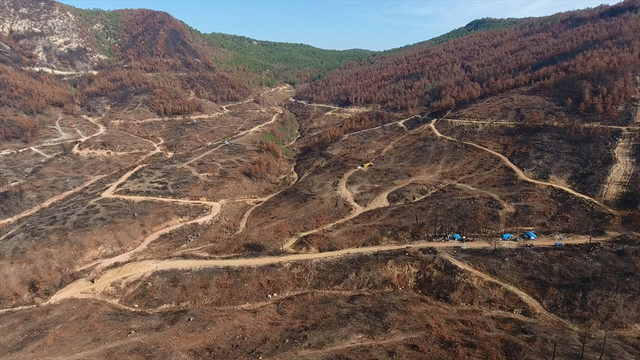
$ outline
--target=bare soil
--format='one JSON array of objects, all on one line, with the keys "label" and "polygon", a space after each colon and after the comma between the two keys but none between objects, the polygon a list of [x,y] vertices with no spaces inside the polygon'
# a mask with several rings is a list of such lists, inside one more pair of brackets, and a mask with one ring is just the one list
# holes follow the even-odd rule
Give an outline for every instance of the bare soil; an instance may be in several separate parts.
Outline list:
[{"label": "bare soil", "polygon": [[[55,114],[29,144],[0,144],[0,329],[0,358],[254,358],[258,359],[457,358],[525,359],[551,358],[555,346],[557,359],[579,358],[583,348],[588,357],[599,356],[606,332],[605,358],[638,358],[637,247],[633,208],[638,150],[632,141],[626,151],[628,180],[617,191],[619,201],[601,195],[616,164],[616,145],[624,132],[633,140],[638,129],[559,124],[521,125],[515,113],[501,120],[469,108],[443,118],[390,116],[389,124],[345,134],[322,150],[300,150],[313,143],[314,136],[367,109],[292,102],[293,88],[264,89],[241,102],[225,104],[205,103],[203,112],[181,117],[156,117],[146,107],[145,97],[134,97],[132,104],[112,106],[102,98],[91,116],[66,117]],[[542,238],[530,249],[522,242],[495,242],[504,231],[519,234],[533,228]],[[299,128],[286,143],[274,143],[293,116]],[[442,242],[452,231],[465,235],[470,242]],[[552,248],[561,236],[569,239],[562,248]]]}]

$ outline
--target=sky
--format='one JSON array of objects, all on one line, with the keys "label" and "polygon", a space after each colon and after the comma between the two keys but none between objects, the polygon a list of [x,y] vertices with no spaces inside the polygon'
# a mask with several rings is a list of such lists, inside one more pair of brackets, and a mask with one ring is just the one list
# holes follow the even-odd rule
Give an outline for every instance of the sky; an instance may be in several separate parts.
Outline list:
[{"label": "sky", "polygon": [[595,7],[601,4],[614,4],[618,1],[594,0],[399,0],[394,1],[384,0],[57,0],[79,8],[108,10],[145,8],[164,11],[203,33],[216,32],[244,36],[259,40],[308,44],[319,48],[341,50],[356,48],[381,51],[425,41],[465,25],[473,20],[485,17],[502,18],[512,17],[517,18],[543,16],[565,11]]}]

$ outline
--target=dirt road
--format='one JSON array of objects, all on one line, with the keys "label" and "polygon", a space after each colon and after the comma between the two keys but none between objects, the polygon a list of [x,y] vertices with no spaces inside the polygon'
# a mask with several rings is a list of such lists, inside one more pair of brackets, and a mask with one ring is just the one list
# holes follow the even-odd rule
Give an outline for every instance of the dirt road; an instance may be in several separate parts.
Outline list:
[{"label": "dirt road", "polygon": [[476,188],[470,185],[456,182],[454,185],[460,188],[479,193],[484,194],[494,199],[500,203],[503,209],[500,211],[501,227],[503,229],[507,228],[506,227],[508,217],[516,212],[516,209],[505,201],[496,193]]},{"label": "dirt road", "polygon": [[389,206],[388,197],[390,193],[408,185],[412,183],[428,180],[431,177],[424,175],[411,177],[400,182],[387,187],[380,192],[364,207],[358,204],[354,199],[352,194],[347,188],[347,182],[350,176],[359,171],[365,171],[362,169],[351,169],[343,175],[338,183],[338,192],[342,198],[346,200],[351,205],[352,209],[351,213],[337,220],[310,230],[296,234],[286,240],[282,247],[283,251],[294,252],[293,245],[300,239],[306,236],[310,235],[346,222],[366,212]]},{"label": "dirt road", "polygon": [[[321,355],[338,351],[340,351],[356,347],[378,346],[387,344],[391,344],[408,339],[424,336],[430,333],[426,331],[421,332],[401,333],[385,337],[381,339],[371,339],[364,337],[361,335],[357,335],[353,338],[341,343],[335,344],[329,347],[318,349],[307,349],[294,352],[295,358],[317,358]],[[287,354],[283,354],[285,357]]]},{"label": "dirt road", "polygon": [[[186,259],[149,260],[128,263],[120,267],[108,270],[92,281],[85,278],[77,280],[59,291],[48,300],[46,304],[55,303],[68,298],[98,298],[99,294],[103,292],[114,282],[118,282],[120,286],[137,279],[142,278],[159,271],[172,270],[195,270],[208,268],[241,267],[253,267],[312,260],[326,261],[339,258],[386,251],[431,247],[439,249],[462,248],[472,249],[483,248],[493,248],[494,244],[490,242],[472,242],[462,243],[457,241],[437,242],[422,241],[413,243],[374,246],[345,249],[334,251],[318,253],[301,253],[255,258],[221,259],[202,260]],[[535,246],[555,246],[556,239],[543,239],[535,242]],[[566,244],[577,244],[587,242],[589,237],[562,241]],[[513,242],[500,242],[500,247],[517,247],[519,243]],[[592,241],[604,241],[604,239],[592,239]]]},{"label": "dirt road", "polygon": [[579,331],[579,328],[573,324],[547,311],[536,299],[512,285],[501,281],[485,273],[480,271],[469,265],[461,261],[456,259],[448,253],[443,252],[438,255],[440,256],[463,270],[467,271],[487,281],[497,284],[515,294],[533,310],[538,314],[542,315],[556,322],[561,323],[575,331]]},{"label": "dirt road", "polygon": [[202,200],[191,200],[168,198],[141,196],[123,195],[115,194],[118,187],[128,179],[136,172],[147,164],[141,164],[127,172],[109,186],[100,196],[103,198],[111,198],[122,199],[136,202],[145,201],[154,201],[175,203],[175,204],[192,206],[197,205],[205,206],[209,208],[206,214],[195,219],[190,220],[180,219],[174,219],[162,225],[160,230],[155,231],[143,239],[141,243],[135,248],[129,251],[110,258],[97,260],[91,263],[84,265],[76,270],[81,270],[95,266],[97,267],[91,273],[96,273],[105,268],[119,262],[126,262],[130,260],[134,254],[141,252],[152,242],[156,240],[161,236],[184,226],[192,224],[203,224],[210,221],[219,214],[224,201],[218,202],[214,202]]},{"label": "dirt road", "polygon": [[88,181],[77,187],[48,199],[42,203],[32,208],[21,213],[5,219],[0,220],[0,227],[4,225],[12,223],[20,219],[33,214],[40,210],[49,206],[63,199],[84,189],[99,180],[105,177],[107,175],[101,175],[90,178]]},{"label": "dirt road", "polygon": [[[251,128],[240,132],[228,138],[227,141],[237,141],[243,137],[254,133],[265,126],[274,122],[280,114],[282,114],[283,110],[278,108],[276,112],[268,122],[262,123]],[[207,145],[209,146],[218,143],[218,145],[212,149],[192,158],[188,161],[184,163],[184,166],[190,165],[198,161],[204,157],[209,155],[223,147],[227,143],[212,142]]]},{"label": "dirt road", "polygon": [[602,197],[604,200],[613,201],[617,200],[622,194],[633,172],[634,163],[632,151],[633,149],[633,135],[628,132],[624,132],[620,138],[615,149],[615,162],[611,169],[611,171],[605,184],[602,191]]},{"label": "dirt road", "polygon": [[53,155],[44,153],[41,148],[46,147],[58,146],[58,145],[77,142],[74,149],[78,147],[80,143],[84,142],[92,138],[103,134],[107,129],[97,121],[104,117],[108,113],[110,108],[107,108],[107,111],[100,117],[96,118],[92,118],[85,116],[82,118],[97,126],[98,128],[94,134],[87,136],[82,135],[80,131],[76,129],[79,137],[75,137],[63,130],[60,124],[61,116],[56,120],[55,125],[49,126],[58,132],[58,136],[59,137],[47,140],[39,144],[33,145],[27,147],[14,150],[5,150],[0,152],[0,156],[21,153],[30,150],[49,158],[55,156],[56,154]]},{"label": "dirt road", "polygon": [[463,143],[477,148],[487,152],[501,159],[503,163],[513,170],[519,179],[535,184],[545,186],[552,187],[566,192],[572,195],[583,199],[596,205],[605,211],[613,215],[618,215],[618,211],[612,209],[594,198],[578,192],[568,187],[562,185],[530,178],[519,168],[514,164],[505,156],[493,150],[471,142],[461,141],[445,135],[441,134],[435,125],[437,120],[435,120],[429,125],[437,136],[450,141]]},{"label": "dirt road", "polygon": [[[236,267],[252,267],[303,261],[328,261],[351,256],[412,248],[432,247],[445,250],[459,248],[493,248],[494,244],[487,242],[460,243],[455,241],[445,242],[432,242],[424,241],[407,244],[399,244],[353,248],[321,253],[293,253],[281,255],[255,258],[215,259],[176,259],[131,261],[135,254],[139,253],[161,236],[189,224],[197,223],[201,224],[211,220],[220,213],[222,203],[239,200],[228,199],[216,202],[208,201],[117,194],[118,188],[146,164],[140,163],[111,184],[99,197],[106,198],[114,198],[131,201],[155,201],[168,202],[184,206],[204,206],[208,208],[207,213],[195,219],[174,219],[164,224],[157,230],[143,239],[135,249],[110,258],[97,260],[82,267],[84,269],[95,266],[93,273],[98,276],[79,279],[60,290],[47,301],[45,305],[71,298],[98,298],[116,282],[120,286],[159,271],[174,270],[195,270],[209,268]],[[419,174],[407,179],[391,184],[375,195],[373,199],[365,206],[359,205],[347,187],[348,180],[358,169],[348,169],[339,180],[337,192],[353,207],[351,213],[331,223],[294,236],[286,241],[283,248],[292,253],[292,246],[301,237],[348,221],[365,212],[389,206],[387,198],[389,193],[412,183],[432,180],[433,174]],[[499,281],[445,254],[445,258],[461,268],[485,279],[505,287],[519,296],[536,311],[563,323],[567,323],[547,312],[535,299],[511,285]],[[574,191],[570,188],[529,178],[503,155],[492,150],[470,142],[463,142],[499,157],[502,161],[513,170],[520,179],[536,184],[555,187],[591,202],[611,212],[615,212],[592,198]],[[59,195],[28,211],[9,219],[0,221],[0,226],[31,214],[90,185],[105,175],[88,180],[82,186]],[[238,133],[229,139],[236,140],[254,133],[274,122],[283,110],[275,107],[275,113],[268,121]],[[277,193],[261,199],[251,199],[260,202],[248,210],[243,216],[238,232],[243,231],[251,212]],[[183,165],[188,165],[217,150],[224,145],[219,145],[207,151],[184,161]],[[449,141],[459,141],[438,132],[434,122],[415,130],[424,130],[427,126],[431,127],[436,135]],[[378,157],[391,150],[408,132],[405,127],[405,133],[390,143]],[[554,238],[535,242],[536,246],[553,246],[555,242]],[[587,242],[587,237],[564,241],[566,244]],[[100,128],[92,137],[105,132],[106,128],[96,121],[91,119]],[[500,247],[516,247],[516,242],[500,242]],[[455,183],[470,191],[481,191],[468,185]],[[123,265],[106,270],[111,265],[127,262]],[[508,211],[513,208],[502,201],[503,207]],[[499,199],[496,194],[484,192],[490,196]],[[328,106],[333,112],[341,108]],[[400,126],[407,119],[397,121]],[[156,143],[154,152],[160,151]],[[222,108],[227,111],[231,104]]]},{"label": "dirt road", "polygon": [[[440,121],[444,121],[461,124],[490,126],[521,126],[525,123],[521,122],[510,121],[490,120],[471,119],[459,118],[455,119],[449,118],[441,118]],[[597,128],[619,130],[632,132],[635,131],[640,131],[640,126],[609,125],[597,123],[584,123],[579,126],[585,128]],[[551,126],[561,128],[568,128],[576,125],[558,124],[552,124]]]}]

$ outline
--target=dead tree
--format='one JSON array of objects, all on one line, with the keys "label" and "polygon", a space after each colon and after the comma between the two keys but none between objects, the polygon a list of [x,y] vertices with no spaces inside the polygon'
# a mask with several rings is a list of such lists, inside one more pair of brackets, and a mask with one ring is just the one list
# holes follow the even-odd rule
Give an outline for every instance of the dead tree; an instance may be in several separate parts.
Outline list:
[{"label": "dead tree", "polygon": [[608,335],[609,327],[607,327],[604,338],[601,350],[601,354],[600,355],[599,360],[602,360],[606,344],[606,342]]}]

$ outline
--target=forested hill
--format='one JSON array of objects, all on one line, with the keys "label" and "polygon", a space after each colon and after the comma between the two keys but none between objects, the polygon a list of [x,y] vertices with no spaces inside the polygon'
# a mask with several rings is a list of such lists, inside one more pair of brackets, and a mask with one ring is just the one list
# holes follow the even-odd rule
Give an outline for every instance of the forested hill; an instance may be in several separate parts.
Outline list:
[{"label": "forested hill", "polygon": [[28,141],[37,131],[60,113],[71,115],[101,112],[107,103],[111,107],[125,107],[133,101],[162,116],[190,114],[202,110],[205,101],[224,102],[245,99],[258,87],[285,81],[293,83],[318,77],[346,62],[369,56],[369,51],[327,51],[303,45],[260,42],[255,46],[242,46],[234,36],[203,35],[166,13],[142,9],[109,11],[80,9],[50,0],[10,0],[0,2],[0,116],[0,141],[20,140]]},{"label": "forested hill", "polygon": [[263,85],[270,86],[283,82],[296,83],[315,79],[347,62],[365,58],[373,52],[363,50],[341,51],[322,50],[307,45],[257,41],[245,38],[219,34],[202,34],[164,12],[140,9],[106,11],[80,9],[53,1],[12,0],[0,3],[0,55],[0,81],[10,86],[0,86],[0,116],[6,115],[0,124],[11,131],[3,131],[0,138],[16,138],[26,128],[36,127],[35,123],[25,127],[25,117],[60,110],[70,114],[98,110],[105,99],[114,106],[125,105],[134,99],[160,115],[180,115],[193,113],[202,109],[203,101],[224,102],[245,99],[257,88]]},{"label": "forested hill", "polygon": [[[232,67],[238,67],[245,68],[261,76],[262,83],[271,84],[282,81],[296,85],[321,79],[328,73],[344,64],[362,61],[374,55],[397,52],[410,46],[379,52],[361,49],[339,50],[329,50],[317,48],[309,45],[258,40],[246,37],[220,33],[200,34],[210,45],[230,52],[230,56],[220,58],[216,62],[225,68]],[[483,31],[514,26],[523,20],[517,19],[478,19],[465,26],[427,41],[431,44],[440,44],[450,40]]]},{"label": "forested hill", "polygon": [[372,51],[359,49],[343,50],[326,50],[303,44],[286,43],[257,40],[246,37],[219,33],[202,34],[202,36],[210,45],[229,51],[232,56],[217,61],[223,66],[229,66],[242,67],[260,75],[264,81],[272,83],[283,81],[293,84],[308,81],[316,80],[342,65],[351,61],[359,61],[376,53]]},{"label": "forested hill", "polygon": [[[288,82],[300,86],[298,97],[315,102],[355,105],[379,104],[388,110],[410,112],[459,108],[476,100],[526,86],[541,92],[568,113],[585,113],[604,121],[622,123],[628,120],[628,106],[635,88],[634,76],[640,64],[640,29],[639,0],[540,18],[514,19],[480,19],[440,37],[411,46],[382,53],[359,50],[336,51],[319,49],[307,45],[270,42],[223,34],[202,34],[166,13],[148,10],[83,10],[51,1],[12,0],[0,3],[0,18],[6,25],[0,33],[0,79],[11,86],[0,88],[0,98],[9,117],[45,112],[49,108],[60,108],[67,112],[96,109],[96,99],[109,99],[112,104],[127,104],[133,97],[142,96],[145,104],[159,115],[187,114],[201,109],[203,100],[222,102],[246,98],[257,86]],[[42,73],[42,69],[68,75],[56,76]]]},{"label": "forested hill", "polygon": [[35,2],[26,0],[14,0],[0,3],[0,19],[5,26],[0,31],[0,66],[2,70],[0,80],[10,86],[0,88],[0,115],[6,115],[4,122],[5,128],[16,128],[6,138],[22,132],[24,115],[30,116],[60,110],[68,114],[90,113],[100,109],[106,98],[111,106],[125,106],[135,97],[159,115],[179,115],[201,110],[203,99],[216,102],[233,101],[246,98],[258,83],[257,77],[241,69],[221,70],[212,60],[225,55],[222,51],[206,44],[199,34],[167,13],[141,9],[108,11],[79,9],[49,0]]},{"label": "forested hill", "polygon": [[[298,98],[315,102],[343,105],[363,105],[380,104],[386,109],[405,112],[454,109],[486,97],[525,87],[543,94],[568,113],[586,113],[601,121],[620,123],[629,121],[630,102],[635,90],[634,76],[640,66],[640,0],[630,0],[616,5],[563,13],[541,18],[531,18],[486,31],[476,32],[466,36],[455,34],[439,41],[427,41],[394,53],[379,55],[359,64],[351,63],[299,91]],[[562,117],[560,113],[552,116]]]}]

